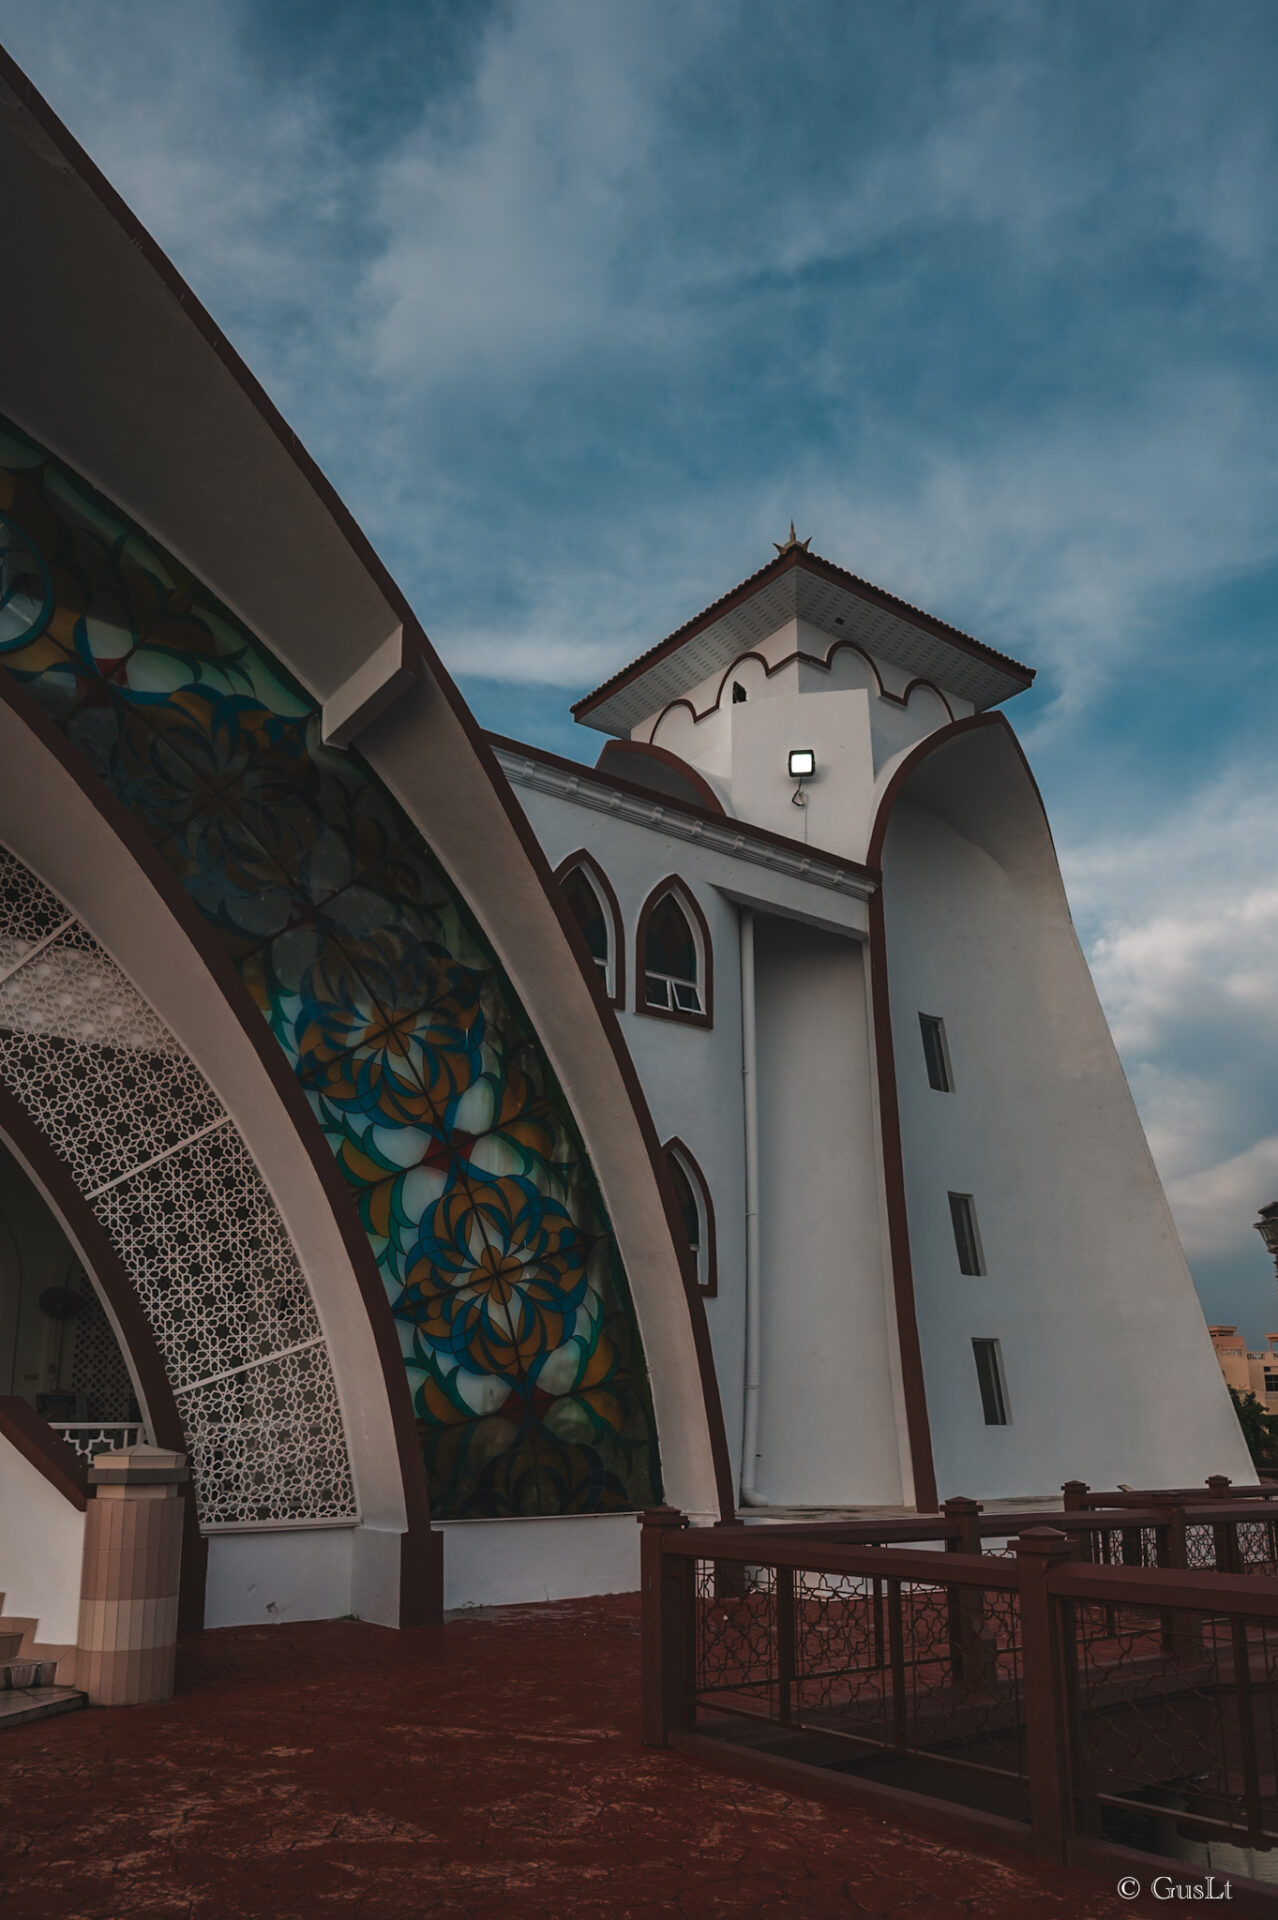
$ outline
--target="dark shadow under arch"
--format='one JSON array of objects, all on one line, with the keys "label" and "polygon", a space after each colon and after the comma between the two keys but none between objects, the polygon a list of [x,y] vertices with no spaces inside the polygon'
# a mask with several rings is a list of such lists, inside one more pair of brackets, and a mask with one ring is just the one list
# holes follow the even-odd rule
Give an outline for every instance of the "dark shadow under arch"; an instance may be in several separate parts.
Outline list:
[{"label": "dark shadow under arch", "polygon": [[[0,1082],[0,1136],[38,1190],[83,1261],[84,1270],[107,1303],[139,1383],[152,1440],[158,1446],[189,1454],[189,1447],[164,1363],[128,1272],[89,1203],[43,1131],[5,1085]],[[189,1477],[180,1490],[184,1505],[179,1631],[195,1631],[203,1626],[208,1544],[199,1529],[193,1482]]]}]

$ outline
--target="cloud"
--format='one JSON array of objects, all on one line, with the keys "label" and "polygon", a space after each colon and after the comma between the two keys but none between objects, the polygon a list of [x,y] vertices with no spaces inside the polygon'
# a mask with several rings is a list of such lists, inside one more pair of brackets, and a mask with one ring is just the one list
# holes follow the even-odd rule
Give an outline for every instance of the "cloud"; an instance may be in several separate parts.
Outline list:
[{"label": "cloud", "polygon": [[1250,1228],[1260,1206],[1278,1196],[1278,1133],[1259,1141],[1243,1153],[1194,1174],[1169,1182],[1167,1190],[1188,1258],[1230,1253],[1250,1245],[1243,1228]]},{"label": "cloud", "polygon": [[1278,1195],[1278,1137],[1273,1130],[1278,1070],[1278,887],[1273,824],[1278,808],[1278,779],[1267,759],[1240,761],[1141,832],[1117,833],[1112,821],[1088,843],[1065,846],[1061,862],[1096,981],[1190,1259],[1256,1256],[1251,1231],[1257,1207]]},{"label": "cloud", "polygon": [[[351,29],[340,7],[273,10],[229,0],[0,0],[0,33],[232,336],[371,532],[455,672],[526,725],[598,680],[760,565],[792,514],[829,556],[1044,670],[1016,720],[1050,778],[1067,879],[1100,989],[1187,1240],[1202,1259],[1256,1257],[1249,1221],[1272,1176],[1278,1053],[1278,897],[1272,831],[1278,789],[1267,757],[1237,748],[1238,717],[1206,704],[1179,800],[1161,819],[1165,660],[1186,676],[1272,646],[1271,613],[1239,628],[1170,624],[1167,613],[1278,558],[1278,469],[1269,428],[1278,399],[1271,326],[1278,290],[1272,7],[1051,9],[1000,0],[894,8],[792,0],[784,33],[758,0],[514,0],[463,9],[377,0]],[[1141,667],[1141,740],[1124,749],[1124,800],[1096,819],[1088,786],[1115,779],[1110,703]]]}]

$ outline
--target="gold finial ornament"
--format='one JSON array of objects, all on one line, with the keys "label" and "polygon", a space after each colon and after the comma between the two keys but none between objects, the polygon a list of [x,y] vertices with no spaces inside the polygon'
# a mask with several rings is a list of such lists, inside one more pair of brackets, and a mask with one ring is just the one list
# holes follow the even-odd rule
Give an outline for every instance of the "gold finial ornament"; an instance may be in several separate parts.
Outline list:
[{"label": "gold finial ornament", "polygon": [[773,543],[779,557],[791,551],[807,551],[810,546],[810,537],[801,541],[797,538],[793,519],[790,520],[789,535],[787,541],[783,543]]}]

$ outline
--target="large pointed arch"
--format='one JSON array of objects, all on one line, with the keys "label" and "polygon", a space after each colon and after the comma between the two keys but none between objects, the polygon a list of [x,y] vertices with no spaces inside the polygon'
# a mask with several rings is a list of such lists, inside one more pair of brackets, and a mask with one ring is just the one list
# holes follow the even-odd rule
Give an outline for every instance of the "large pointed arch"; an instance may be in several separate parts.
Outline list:
[{"label": "large pointed arch", "polygon": [[699,1512],[731,1504],[731,1473],[700,1304],[687,1299],[676,1245],[677,1214],[650,1117],[612,1013],[594,1018],[592,997],[577,968],[569,917],[541,852],[489,749],[402,594],[332,488],[174,269],[12,63],[0,57],[0,77],[15,106],[2,129],[15,235],[35,263],[32,299],[1,315],[0,406],[100,489],[186,576],[202,583],[304,696],[319,734],[359,746],[349,764],[363,766],[419,833],[512,984],[580,1134],[618,1243],[628,1251],[630,1285],[657,1409],[666,1495]]}]

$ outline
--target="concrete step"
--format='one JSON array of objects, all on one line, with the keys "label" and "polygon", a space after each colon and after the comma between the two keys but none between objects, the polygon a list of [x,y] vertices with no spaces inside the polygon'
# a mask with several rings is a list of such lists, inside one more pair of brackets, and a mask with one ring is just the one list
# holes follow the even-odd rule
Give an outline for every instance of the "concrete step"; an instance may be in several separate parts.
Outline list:
[{"label": "concrete step", "polygon": [[20,1632],[0,1631],[0,1662],[16,1660],[20,1652],[22,1637]]},{"label": "concrete step", "polygon": [[29,1688],[0,1691],[0,1731],[24,1723],[54,1716],[88,1706],[87,1694],[73,1687],[39,1686]]},{"label": "concrete step", "polygon": [[10,1691],[52,1686],[56,1684],[58,1662],[27,1659],[0,1660],[0,1694]]},{"label": "concrete step", "polygon": [[34,1617],[14,1616],[6,1617],[0,1612],[0,1632],[7,1640],[17,1635],[19,1643],[16,1653],[20,1655],[23,1647],[29,1648],[34,1642],[39,1621]]}]

